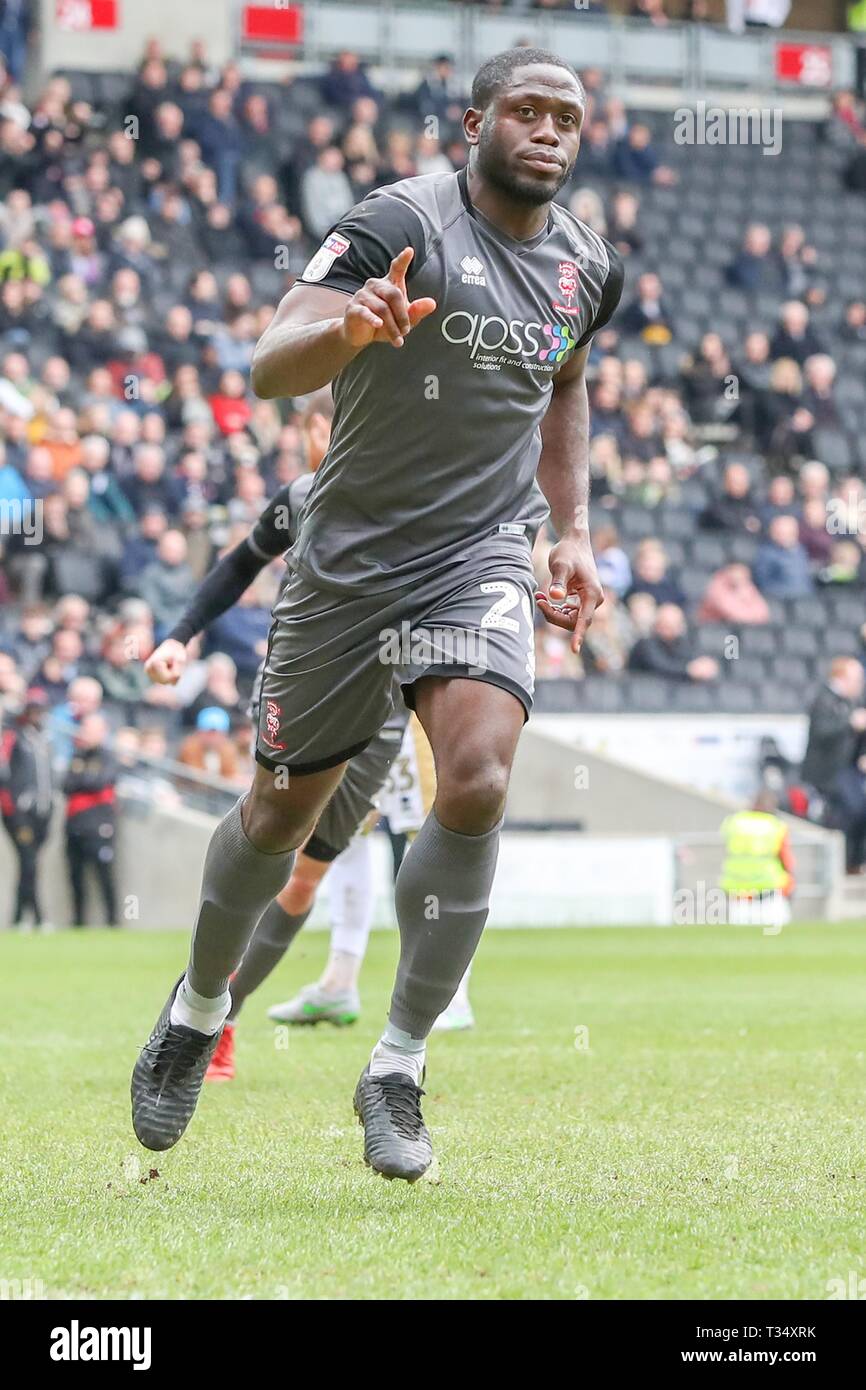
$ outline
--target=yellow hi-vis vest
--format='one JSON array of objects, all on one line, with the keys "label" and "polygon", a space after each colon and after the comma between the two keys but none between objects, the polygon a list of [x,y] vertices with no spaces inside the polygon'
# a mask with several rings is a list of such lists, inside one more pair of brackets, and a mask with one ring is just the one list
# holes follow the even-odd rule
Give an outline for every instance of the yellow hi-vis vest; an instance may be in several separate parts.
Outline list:
[{"label": "yellow hi-vis vest", "polygon": [[778,857],[788,828],[781,819],[771,813],[744,811],[729,816],[721,826],[726,843],[726,855],[723,865],[720,887],[728,893],[746,896],[786,888],[790,876]]},{"label": "yellow hi-vis vest", "polygon": [[854,32],[866,31],[866,0],[858,0],[858,2],[848,6],[847,13],[847,20],[849,29]]}]

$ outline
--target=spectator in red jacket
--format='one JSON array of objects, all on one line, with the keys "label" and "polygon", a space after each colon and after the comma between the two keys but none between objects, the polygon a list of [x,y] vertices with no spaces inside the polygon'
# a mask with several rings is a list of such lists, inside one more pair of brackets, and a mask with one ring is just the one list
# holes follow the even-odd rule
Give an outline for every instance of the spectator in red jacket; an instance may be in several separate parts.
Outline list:
[{"label": "spectator in red jacket", "polygon": [[239,371],[229,370],[223,373],[220,379],[218,392],[208,399],[216,423],[221,433],[226,436],[245,429],[252,417],[252,409],[248,399],[245,380]]},{"label": "spectator in red jacket", "polygon": [[74,734],[74,750],[63,788],[67,798],[66,849],[73,903],[73,925],[79,927],[87,923],[86,883],[89,872],[95,874],[102,899],[106,925],[117,926],[118,918],[115,879],[116,786],[118,766],[114,756],[107,751],[108,725],[103,715],[94,712],[82,719]]}]

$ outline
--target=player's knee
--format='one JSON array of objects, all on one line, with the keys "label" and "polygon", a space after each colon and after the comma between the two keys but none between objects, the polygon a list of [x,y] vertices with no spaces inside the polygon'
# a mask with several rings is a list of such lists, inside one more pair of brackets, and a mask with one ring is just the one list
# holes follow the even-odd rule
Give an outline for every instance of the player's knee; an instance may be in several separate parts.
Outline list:
[{"label": "player's knee", "polygon": [[298,915],[308,910],[313,904],[321,875],[310,872],[303,862],[296,865],[288,882],[277,898],[284,911],[290,915]]},{"label": "player's knee", "polygon": [[312,828],[309,811],[300,812],[277,793],[270,795],[255,783],[243,806],[243,821],[245,833],[253,845],[264,853],[282,853],[297,848],[305,839]]},{"label": "player's knee", "polygon": [[497,824],[503,815],[509,779],[509,766],[495,755],[455,761],[439,778],[436,805],[438,817],[447,827],[464,834],[483,834]]}]

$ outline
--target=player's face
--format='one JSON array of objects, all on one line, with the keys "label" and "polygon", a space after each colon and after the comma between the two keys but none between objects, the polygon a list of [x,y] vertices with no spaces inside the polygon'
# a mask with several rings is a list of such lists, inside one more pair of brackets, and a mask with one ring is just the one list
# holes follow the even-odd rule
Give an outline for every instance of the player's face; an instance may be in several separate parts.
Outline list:
[{"label": "player's face", "polygon": [[517,201],[539,205],[550,201],[569,178],[577,155],[584,112],[581,91],[575,79],[562,69],[544,65],[531,65],[514,71],[511,84],[501,91],[484,114],[477,136],[479,170],[490,183]]}]

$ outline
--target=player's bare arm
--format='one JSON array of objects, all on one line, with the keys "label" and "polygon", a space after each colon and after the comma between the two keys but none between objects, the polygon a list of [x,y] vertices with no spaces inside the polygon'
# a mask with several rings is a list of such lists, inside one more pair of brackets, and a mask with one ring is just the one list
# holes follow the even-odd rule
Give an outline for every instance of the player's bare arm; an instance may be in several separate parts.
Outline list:
[{"label": "player's bare arm", "polygon": [[595,611],[603,601],[603,593],[591,547],[588,519],[589,487],[589,451],[588,406],[585,371],[589,350],[588,346],[577,351],[554,378],[552,400],[542,425],[543,446],[538,469],[538,481],[551,509],[551,520],[560,539],[550,552],[549,561],[551,580],[547,593],[537,594],[537,602],[546,619],[554,625],[572,631],[572,649],[578,652]]},{"label": "player's bare arm", "polygon": [[437,307],[431,298],[409,299],[405,277],[413,256],[413,247],[407,247],[392,260],[387,276],[368,279],[351,298],[336,289],[297,283],[283,299],[272,321],[256,347],[251,368],[251,384],[256,395],[263,399],[302,395],[325,385],[362,350],[373,343],[388,343],[399,349],[410,331]]}]

